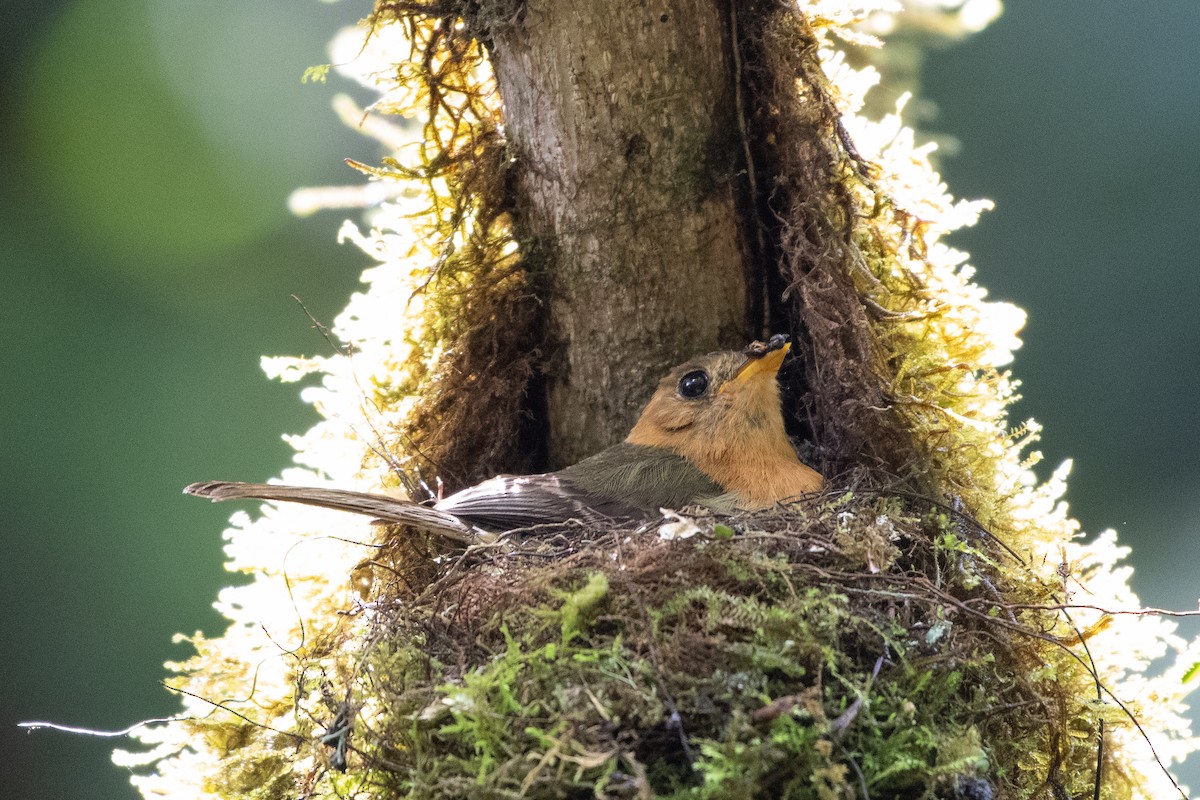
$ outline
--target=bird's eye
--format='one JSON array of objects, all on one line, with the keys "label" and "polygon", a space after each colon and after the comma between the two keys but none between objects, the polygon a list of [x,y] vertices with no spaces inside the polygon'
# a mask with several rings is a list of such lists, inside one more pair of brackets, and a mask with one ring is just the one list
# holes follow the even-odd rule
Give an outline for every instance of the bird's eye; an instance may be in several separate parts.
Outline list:
[{"label": "bird's eye", "polygon": [[694,399],[700,397],[707,391],[709,384],[709,378],[706,372],[702,370],[697,370],[685,374],[680,380],[678,386],[678,392],[681,397],[688,399]]}]

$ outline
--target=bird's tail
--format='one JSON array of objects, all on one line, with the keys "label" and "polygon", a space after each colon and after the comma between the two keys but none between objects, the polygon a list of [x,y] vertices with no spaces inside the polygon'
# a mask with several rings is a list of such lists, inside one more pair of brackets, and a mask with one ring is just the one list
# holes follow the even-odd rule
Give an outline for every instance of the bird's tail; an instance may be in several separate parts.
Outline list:
[{"label": "bird's tail", "polygon": [[383,495],[324,488],[220,481],[196,482],[184,488],[183,493],[209,499],[215,502],[236,499],[254,499],[300,503],[371,516],[381,521],[411,525],[435,534],[467,544],[479,543],[484,538],[479,531],[455,516],[435,509]]}]

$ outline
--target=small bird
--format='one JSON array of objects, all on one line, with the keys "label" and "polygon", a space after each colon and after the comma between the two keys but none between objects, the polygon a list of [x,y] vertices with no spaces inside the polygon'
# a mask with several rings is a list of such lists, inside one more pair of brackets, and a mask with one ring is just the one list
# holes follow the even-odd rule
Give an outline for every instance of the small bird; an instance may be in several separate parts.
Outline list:
[{"label": "small bird", "polygon": [[822,489],[823,476],[800,461],[784,429],[776,374],[790,346],[787,336],[777,334],[768,342],[754,342],[743,350],[708,353],[678,366],[662,380],[625,441],[557,472],[523,476],[498,476],[426,505],[382,495],[328,489],[216,481],[190,484],[183,492],[217,501],[242,498],[296,502],[370,515],[382,521],[408,524],[463,542],[478,541],[478,531],[496,532],[565,521],[636,520],[652,518],[661,509],[699,505],[722,511],[762,509]]}]

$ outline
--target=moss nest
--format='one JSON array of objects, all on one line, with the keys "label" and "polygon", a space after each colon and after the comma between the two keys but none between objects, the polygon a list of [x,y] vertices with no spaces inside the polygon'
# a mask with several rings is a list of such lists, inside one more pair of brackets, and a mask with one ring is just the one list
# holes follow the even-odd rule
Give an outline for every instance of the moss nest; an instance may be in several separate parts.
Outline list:
[{"label": "moss nest", "polygon": [[355,574],[366,597],[353,612],[370,616],[364,637],[339,676],[298,668],[299,693],[325,696],[328,716],[306,746],[322,740],[332,779],[350,796],[446,798],[604,798],[649,797],[728,798],[957,797],[1026,796],[1045,783],[1046,766],[1028,755],[1031,741],[1057,740],[1057,710],[1027,677],[1030,666],[997,627],[1020,625],[999,595],[989,541],[980,529],[934,508],[921,512],[894,499],[866,500],[845,494],[775,512],[725,518],[683,517],[639,530],[586,531],[568,527],[523,541],[512,539],[445,558],[416,546],[405,531]]}]

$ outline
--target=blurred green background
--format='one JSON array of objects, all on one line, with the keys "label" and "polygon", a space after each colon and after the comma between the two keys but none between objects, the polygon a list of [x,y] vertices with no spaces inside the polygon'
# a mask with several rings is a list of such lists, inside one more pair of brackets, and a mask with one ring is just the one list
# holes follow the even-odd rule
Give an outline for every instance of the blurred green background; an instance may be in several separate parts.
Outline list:
[{"label": "blurred green background", "polygon": [[[326,322],[341,308],[368,259],[334,239],[344,212],[295,220],[284,207],[295,186],[360,182],[340,159],[376,160],[375,145],[337,123],[328,102],[346,84],[300,85],[303,68],[326,61],[325,44],[337,28],[367,13],[368,3],[142,0],[4,1],[0,18],[0,336],[0,455],[4,492],[0,700],[0,797],[133,799],[126,775],[108,762],[114,741],[15,729],[15,721],[38,719],[110,729],[176,711],[177,703],[160,685],[161,662],[188,654],[169,640],[175,631],[223,630],[210,604],[224,583],[220,534],[230,510],[183,498],[178,490],[192,480],[219,477],[267,479],[289,461],[281,433],[304,431],[315,419],[291,387],[269,383],[257,368],[259,355],[327,353],[291,294]],[[921,125],[959,140],[959,153],[940,162],[956,196],[994,198],[998,209],[954,241],[971,252],[982,284],[1031,312],[1016,368],[1026,395],[1014,414],[1045,423],[1046,468],[1076,458],[1069,500],[1089,532],[1115,526],[1135,552],[1135,586],[1148,604],[1195,609],[1200,492],[1200,426],[1190,402],[1200,394],[1200,282],[1196,184],[1200,183],[1200,82],[1197,78],[1200,5],[1193,0],[1164,0],[1134,17],[1131,2],[1013,0],[991,29],[927,57],[922,96],[938,110]],[[1200,764],[1180,774],[1200,785]]]}]

